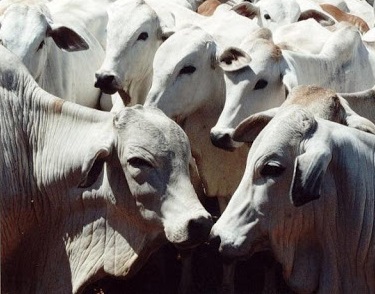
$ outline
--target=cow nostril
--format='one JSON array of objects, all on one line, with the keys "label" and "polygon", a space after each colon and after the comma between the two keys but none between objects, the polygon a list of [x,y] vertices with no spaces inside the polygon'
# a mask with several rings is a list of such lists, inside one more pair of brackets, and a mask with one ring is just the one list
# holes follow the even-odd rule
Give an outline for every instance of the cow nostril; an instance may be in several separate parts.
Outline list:
[{"label": "cow nostril", "polygon": [[104,92],[108,94],[112,94],[118,90],[116,86],[115,76],[114,75],[104,74],[97,74],[99,73],[95,74],[96,78],[96,81],[94,86],[97,88],[99,88]]},{"label": "cow nostril", "polygon": [[188,224],[189,239],[190,238],[196,241],[203,242],[207,240],[213,224],[213,222],[211,218],[200,217],[200,218],[190,220]]},{"label": "cow nostril", "polygon": [[216,133],[211,132],[210,134],[210,138],[213,145],[219,148],[229,151],[233,151],[232,141],[231,136],[227,133],[218,134]]},{"label": "cow nostril", "polygon": [[212,250],[218,251],[221,243],[221,239],[219,235],[216,235],[212,236],[211,234],[209,242],[210,246],[214,249]]}]

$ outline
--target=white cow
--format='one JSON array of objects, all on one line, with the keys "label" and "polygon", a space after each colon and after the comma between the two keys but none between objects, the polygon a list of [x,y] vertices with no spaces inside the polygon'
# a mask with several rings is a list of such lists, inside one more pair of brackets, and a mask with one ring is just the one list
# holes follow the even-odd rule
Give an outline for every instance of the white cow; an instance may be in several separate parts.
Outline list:
[{"label": "white cow", "polygon": [[[324,25],[329,25],[336,21],[342,21],[342,14],[347,17],[354,16],[364,21],[367,26],[373,27],[375,17],[373,9],[367,2],[360,0],[285,0],[276,2],[271,0],[261,0],[254,3],[245,3],[241,4],[245,13],[250,17],[255,19],[260,26],[269,28],[273,31],[281,25],[287,24],[312,17],[319,21]],[[340,19],[336,18],[337,14],[327,10],[319,4],[328,4],[337,7],[340,11]]]},{"label": "white cow", "polygon": [[60,3],[53,1],[45,4],[33,5],[17,4],[9,6],[5,12],[1,21],[0,38],[2,44],[20,57],[40,86],[47,91],[64,99],[94,108],[99,107],[100,91],[93,86],[94,75],[95,71],[100,65],[104,58],[104,50],[98,39],[86,28],[87,23],[82,20],[80,12],[84,9],[84,4],[68,6],[66,0]]},{"label": "white cow", "polygon": [[[285,100],[287,92],[297,85],[313,84],[333,89],[337,92],[354,92],[371,88],[375,82],[375,59],[374,52],[366,48],[358,31],[352,27],[344,27],[334,33],[324,45],[319,54],[309,54],[280,49],[269,39],[251,39],[249,43],[241,47],[245,49],[252,60],[246,64],[234,65],[232,56],[228,56],[221,64],[225,72],[227,97],[224,108],[216,125],[211,131],[213,142],[219,147],[233,149],[238,145],[230,138],[234,128],[247,116],[259,111],[278,106]],[[361,75],[356,74],[361,71]]]},{"label": "white cow", "polygon": [[160,108],[167,116],[172,118],[181,124],[187,133],[191,143],[193,155],[196,161],[200,176],[202,177],[205,189],[207,195],[218,197],[221,204],[221,210],[225,209],[226,204],[237,185],[243,172],[244,166],[239,165],[239,159],[247,152],[247,148],[233,153],[222,152],[210,144],[210,129],[215,123],[221,112],[225,99],[224,77],[221,69],[216,63],[215,58],[217,51],[217,45],[212,36],[199,27],[189,27],[177,32],[161,45],[155,55],[153,71],[153,78],[152,87],[145,102],[145,106],[152,106]]},{"label": "white cow", "polygon": [[96,73],[96,81],[95,86],[99,88],[106,93],[112,94],[118,91],[123,98],[123,100],[132,104],[143,103],[151,85],[152,73],[152,63],[154,55],[157,49],[166,38],[174,31],[176,26],[182,25],[186,23],[192,23],[199,22],[203,17],[192,11],[179,5],[167,1],[151,0],[118,0],[108,8],[109,19],[107,27],[107,42],[108,46],[105,58],[100,68]]},{"label": "white cow", "polygon": [[[179,122],[187,134],[191,143],[192,151],[206,195],[210,197],[217,197],[221,211],[223,211],[239,182],[244,170],[244,159],[249,149],[245,145],[231,154],[213,146],[210,141],[210,130],[217,120],[221,112],[225,100],[224,77],[221,69],[216,63],[217,45],[212,36],[199,27],[192,26],[178,31],[162,44],[156,53],[154,58],[152,86],[144,105],[158,107],[170,117]],[[223,287],[233,290],[233,282],[234,268],[225,267]],[[245,29],[241,34],[248,34]]]},{"label": "white cow", "polygon": [[281,106],[260,112],[257,115],[269,120],[286,107],[293,105],[299,105],[313,113],[317,117],[323,118],[335,122],[367,132],[375,134],[375,89],[373,88],[364,91],[353,93],[337,93],[331,89],[324,88],[311,85],[304,85],[293,88],[291,92]]},{"label": "white cow", "polygon": [[374,268],[375,270],[374,199],[375,163],[374,158],[375,136],[328,121],[314,118],[312,113],[295,106],[290,106],[277,114],[264,129],[265,121],[260,117],[250,117],[242,123],[234,133],[236,140],[252,142],[256,138],[250,150],[244,175],[226,210],[215,224],[211,232],[213,238],[220,237],[220,251],[228,257],[234,258],[251,256],[254,252],[271,248],[277,260],[282,264],[284,278],[289,286],[297,293],[371,293],[375,291]]},{"label": "white cow", "polygon": [[89,283],[105,276],[125,277],[138,271],[151,253],[168,240],[180,248],[188,248],[206,240],[212,225],[212,220],[199,201],[189,179],[188,163],[190,155],[188,139],[180,127],[164,115],[160,110],[138,106],[127,108],[117,114],[90,109],[61,99],[51,95],[40,88],[15,56],[1,46],[0,51],[0,146],[1,248],[1,273],[2,291],[12,293],[79,293]]}]

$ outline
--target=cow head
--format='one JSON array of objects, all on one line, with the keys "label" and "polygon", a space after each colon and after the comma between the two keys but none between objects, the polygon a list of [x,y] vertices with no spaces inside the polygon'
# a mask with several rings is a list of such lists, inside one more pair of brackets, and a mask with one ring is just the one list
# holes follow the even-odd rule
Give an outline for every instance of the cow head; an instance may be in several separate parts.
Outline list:
[{"label": "cow head", "polygon": [[[244,175],[227,208],[211,230],[212,238],[220,238],[220,252],[230,258],[237,258],[252,255],[255,251],[266,250],[271,247],[277,259],[283,263],[285,277],[289,278],[299,266],[309,266],[311,272],[302,285],[312,291],[317,286],[319,267],[316,256],[298,252],[298,248],[305,250],[315,245],[315,252],[319,251],[312,233],[314,229],[314,211],[320,210],[312,208],[323,200],[315,201],[320,195],[325,178],[326,171],[331,159],[331,147],[328,133],[325,128],[318,131],[318,125],[312,114],[300,108],[292,106],[279,113],[265,126],[270,118],[264,115],[251,116],[241,124],[234,132],[234,137],[240,141],[252,141],[256,138],[250,150]],[[296,261],[297,255],[303,259]],[[304,264],[308,259],[312,262]]]},{"label": "cow head", "polygon": [[112,4],[108,9],[109,20],[107,26],[107,49],[105,59],[101,67],[96,74],[96,81],[95,86],[99,88],[105,93],[112,94],[119,90],[129,91],[133,83],[138,83],[146,78],[152,71],[152,62],[157,49],[163,41],[169,34],[169,29],[174,23],[174,19],[170,19],[168,24],[162,22],[152,7],[148,5],[145,1],[139,0],[135,1],[131,0],[120,0]]},{"label": "cow head", "polygon": [[170,117],[175,119],[182,120],[195,111],[208,103],[212,103],[216,106],[222,104],[224,95],[223,82],[223,77],[222,70],[217,65],[216,58],[217,46],[212,37],[212,36],[199,27],[191,26],[193,27],[187,27],[177,32],[162,44],[155,55],[153,66],[153,79],[152,86],[144,104],[155,106],[161,109]]},{"label": "cow head", "polygon": [[245,66],[239,67],[232,66],[238,61],[238,54],[243,51],[238,48],[231,48],[230,51],[224,51],[219,58],[219,65],[224,71],[226,91],[226,98],[224,108],[216,124],[211,130],[211,139],[214,145],[227,150],[231,150],[241,145],[233,141],[232,136],[235,127],[245,118],[250,114],[280,105],[285,98],[285,88],[282,82],[281,77],[280,65],[283,59],[282,53],[281,49],[272,42],[269,30],[265,29],[260,29],[254,36],[250,36],[248,42],[241,45],[242,48],[248,48],[247,53],[251,60]]},{"label": "cow head", "polygon": [[1,21],[0,38],[2,44],[15,54],[19,56],[35,79],[38,79],[46,65],[47,55],[50,50],[50,46],[56,45],[61,49],[69,52],[74,51],[84,50],[88,49],[88,45],[82,37],[70,28],[54,23],[51,19],[47,7],[43,5],[35,6],[29,6],[16,4],[10,6],[5,12]]},{"label": "cow head", "polygon": [[[132,108],[127,108],[115,116],[114,125],[118,135],[117,150],[119,160],[124,173],[129,191],[132,196],[132,200],[119,200],[127,205],[124,213],[133,214],[141,227],[152,228],[154,232],[162,230],[169,241],[181,248],[194,246],[206,240],[212,225],[212,219],[200,203],[190,180],[188,163],[191,155],[189,143],[187,137],[180,127],[167,117],[158,109],[137,106]],[[123,192],[124,187],[117,187],[119,195]]]}]

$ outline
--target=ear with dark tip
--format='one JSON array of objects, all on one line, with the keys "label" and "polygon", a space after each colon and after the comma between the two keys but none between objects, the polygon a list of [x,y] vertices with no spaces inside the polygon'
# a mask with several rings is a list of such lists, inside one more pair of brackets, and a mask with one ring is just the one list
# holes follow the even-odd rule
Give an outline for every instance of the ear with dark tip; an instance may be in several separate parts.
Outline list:
[{"label": "ear with dark tip", "polygon": [[87,155],[84,161],[82,168],[82,177],[81,182],[80,182],[78,187],[81,188],[85,188],[89,187],[95,183],[102,172],[104,163],[108,157],[110,153],[110,151],[106,148],[102,148],[94,154],[90,156],[91,155]]},{"label": "ear with dark tip", "polygon": [[236,128],[232,136],[233,141],[242,142],[252,143],[258,135],[263,129],[277,113],[279,108],[273,108],[250,116],[246,119],[241,122]]},{"label": "ear with dark tip", "polygon": [[240,69],[246,66],[250,63],[251,59],[251,58],[247,53],[242,50],[238,48],[231,47],[227,49],[218,57],[219,65],[224,71],[235,71]]},{"label": "ear with dark tip", "polygon": [[314,19],[323,26],[331,26],[335,24],[335,20],[327,15],[319,11],[314,9],[310,9],[302,12],[298,20],[299,21],[301,21],[306,20],[311,18]]},{"label": "ear with dark tip", "polygon": [[81,51],[89,49],[89,45],[88,44],[80,35],[73,30],[67,27],[53,24],[51,24],[51,28],[48,33],[48,36],[52,37],[52,38],[57,46],[61,49],[65,51],[70,52]]},{"label": "ear with dark tip", "polygon": [[234,6],[229,10],[231,10],[242,16],[246,17],[250,19],[254,19],[256,17],[260,15],[260,11],[258,7],[255,5],[249,2],[244,2]]},{"label": "ear with dark tip", "polygon": [[293,205],[297,207],[302,206],[312,201],[320,198],[322,184],[325,172],[332,157],[330,150],[327,148],[319,148],[312,150],[308,150],[303,154],[297,157],[295,161],[294,170],[290,193],[290,198]]}]

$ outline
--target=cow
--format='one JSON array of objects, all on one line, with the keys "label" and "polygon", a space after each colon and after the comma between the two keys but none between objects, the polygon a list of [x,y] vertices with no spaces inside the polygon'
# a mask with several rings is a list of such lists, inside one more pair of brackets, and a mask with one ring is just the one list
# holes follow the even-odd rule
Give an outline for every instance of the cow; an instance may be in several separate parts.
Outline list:
[{"label": "cow", "polygon": [[282,264],[284,278],[289,286],[297,293],[370,293],[375,291],[374,269],[375,253],[373,228],[374,224],[374,179],[375,163],[373,153],[375,146],[375,139],[373,135],[326,120],[314,118],[313,114],[300,106],[290,105],[282,110],[264,127],[267,121],[260,116],[251,116],[240,124],[236,129],[233,136],[238,141],[252,142],[244,175],[227,208],[213,227],[211,233],[211,239],[220,241],[219,249],[226,258],[233,259],[247,257],[258,251],[271,249],[277,260]]},{"label": "cow", "polygon": [[278,112],[291,105],[299,105],[313,113],[315,116],[338,123],[370,133],[375,134],[375,92],[374,87],[364,91],[352,93],[337,93],[331,89],[324,88],[313,85],[302,85],[294,88],[280,107],[273,108],[257,113],[258,116],[262,116],[264,120],[271,120]]},{"label": "cow", "polygon": [[160,44],[174,32],[175,27],[188,23],[198,22],[204,17],[184,7],[167,1],[145,0],[119,0],[108,7],[108,13],[109,19],[107,27],[107,49],[105,58],[101,65],[97,67],[95,87],[99,88],[104,92],[108,94],[112,94],[118,91],[126,103],[130,105],[139,103],[143,103],[151,85],[152,73],[152,61],[155,53]]},{"label": "cow", "polygon": [[[234,128],[247,116],[262,110],[279,106],[285,99],[292,88],[298,85],[305,85],[312,84],[332,89],[337,92],[355,92],[371,88],[375,82],[374,72],[375,68],[375,57],[372,49],[365,46],[357,29],[350,26],[346,26],[334,32],[324,45],[319,54],[310,54],[281,49],[269,39],[251,38],[248,44],[240,45],[242,49],[248,48],[247,53],[251,60],[247,63],[238,62],[233,56],[229,56],[220,63],[225,73],[227,99],[222,112],[215,127],[211,131],[211,139],[216,146],[230,150],[239,146],[231,138]],[[357,76],[357,72],[362,72],[361,76]]]},{"label": "cow", "polygon": [[100,18],[92,17],[85,22],[82,16],[89,10],[90,3],[76,2],[76,5],[68,5],[69,1],[53,1],[31,5],[23,3],[9,6],[4,13],[1,20],[0,39],[3,45],[20,57],[30,72],[41,87],[52,94],[62,98],[88,107],[99,108],[101,92],[92,85],[95,71],[99,67],[105,56],[104,49],[98,39],[103,33],[98,31],[98,38],[85,27],[91,27],[94,32],[94,21],[101,23]]},{"label": "cow", "polygon": [[[227,152],[213,146],[210,142],[210,130],[217,120],[221,112],[225,99],[224,79],[222,71],[215,61],[216,51],[218,46],[213,37],[200,27],[192,26],[178,31],[162,44],[156,52],[153,65],[153,75],[152,86],[144,105],[158,107],[169,117],[180,123],[190,140],[192,151],[205,192],[207,197],[217,197],[221,212],[224,210],[231,196],[239,182],[244,170],[244,163],[243,159],[249,150],[246,145],[232,153]],[[223,287],[233,291],[233,284],[230,277],[235,274],[233,269],[225,268]],[[244,35],[248,31],[241,31]]]},{"label": "cow", "polygon": [[323,10],[333,16],[333,18],[337,21],[344,21],[352,24],[356,26],[362,34],[364,34],[368,31],[370,30],[369,25],[361,18],[355,15],[347,13],[344,12],[335,6],[328,4],[320,4]]},{"label": "cow", "polygon": [[137,272],[152,252],[168,241],[180,248],[191,248],[206,240],[212,225],[211,217],[200,203],[189,179],[188,163],[191,152],[187,136],[178,125],[164,115],[160,110],[141,106],[127,107],[117,114],[95,110],[63,100],[46,92],[40,88],[17,57],[4,48],[0,46],[0,137],[1,257],[1,291],[12,293],[80,293],[87,284],[108,275],[120,278],[128,277]]}]

